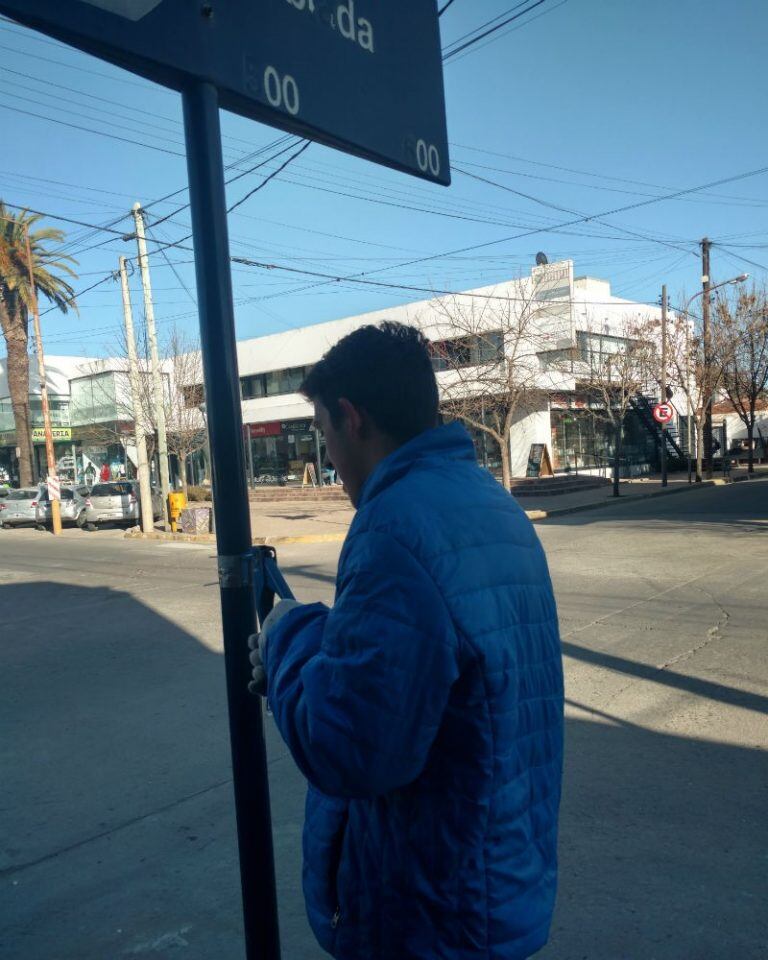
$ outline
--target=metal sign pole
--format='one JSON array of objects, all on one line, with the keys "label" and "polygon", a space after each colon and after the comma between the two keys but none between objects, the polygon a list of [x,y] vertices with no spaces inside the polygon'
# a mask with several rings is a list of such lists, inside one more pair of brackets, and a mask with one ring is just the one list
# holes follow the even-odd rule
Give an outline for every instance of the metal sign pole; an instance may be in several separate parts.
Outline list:
[{"label": "metal sign pole", "polygon": [[218,100],[215,86],[199,81],[183,92],[185,131],[195,255],[202,353],[211,454],[226,675],[247,960],[279,960],[280,951],[266,758],[261,699],[246,692],[250,673],[247,637],[255,629],[256,619],[252,580],[251,537],[242,434],[242,426]]}]

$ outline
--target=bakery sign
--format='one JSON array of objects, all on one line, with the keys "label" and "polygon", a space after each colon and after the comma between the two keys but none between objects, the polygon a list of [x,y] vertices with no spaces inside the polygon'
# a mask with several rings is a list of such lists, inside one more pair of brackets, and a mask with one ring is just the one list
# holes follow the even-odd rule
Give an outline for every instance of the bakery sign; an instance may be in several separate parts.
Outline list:
[{"label": "bakery sign", "polygon": [[[52,428],[51,432],[54,443],[58,442],[71,441],[72,437],[72,433],[71,428]],[[45,443],[45,428],[34,428],[31,432],[33,443]]]}]

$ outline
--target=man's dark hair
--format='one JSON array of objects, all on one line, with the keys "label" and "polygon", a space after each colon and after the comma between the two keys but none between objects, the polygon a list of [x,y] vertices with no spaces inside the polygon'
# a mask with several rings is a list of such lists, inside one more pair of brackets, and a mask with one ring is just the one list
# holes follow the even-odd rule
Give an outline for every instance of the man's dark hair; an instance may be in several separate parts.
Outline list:
[{"label": "man's dark hair", "polygon": [[328,351],[309,373],[300,388],[300,392],[312,401],[318,400],[328,409],[333,426],[339,426],[343,418],[338,399],[344,398],[367,413],[378,429],[399,443],[404,443],[421,433],[437,425],[439,404],[438,390],[426,338],[416,328],[399,323],[387,321],[378,326],[367,325],[346,336]]}]

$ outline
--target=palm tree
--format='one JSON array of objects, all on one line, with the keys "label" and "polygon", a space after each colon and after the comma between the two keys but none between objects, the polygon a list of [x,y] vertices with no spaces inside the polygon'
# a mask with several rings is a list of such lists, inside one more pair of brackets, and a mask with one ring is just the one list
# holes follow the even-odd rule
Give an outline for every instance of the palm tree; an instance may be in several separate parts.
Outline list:
[{"label": "palm tree", "polygon": [[65,313],[71,308],[76,309],[74,289],[59,273],[77,276],[69,264],[76,262],[70,257],[50,250],[49,244],[61,244],[65,233],[55,228],[31,229],[42,218],[25,210],[13,215],[0,200],[0,327],[6,343],[8,385],[15,422],[16,444],[19,450],[19,473],[22,487],[30,485],[33,479],[32,450],[30,435],[29,396],[29,321],[32,308],[32,298],[26,244],[26,230],[28,232],[36,291]]}]

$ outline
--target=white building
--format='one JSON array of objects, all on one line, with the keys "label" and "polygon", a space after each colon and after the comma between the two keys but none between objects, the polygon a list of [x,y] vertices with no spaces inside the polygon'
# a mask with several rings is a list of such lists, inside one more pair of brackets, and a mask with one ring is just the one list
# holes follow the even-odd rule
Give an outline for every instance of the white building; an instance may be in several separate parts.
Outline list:
[{"label": "white building", "polygon": [[[238,350],[243,416],[248,438],[248,460],[255,477],[297,473],[304,463],[315,458],[314,437],[311,431],[312,407],[297,391],[308,369],[342,337],[361,326],[391,320],[416,325],[443,351],[457,345],[467,352],[467,367],[479,361],[473,354],[471,331],[482,332],[484,343],[497,325],[500,329],[526,310],[533,316],[530,355],[540,395],[536,404],[520,411],[511,430],[511,475],[525,476],[532,444],[545,444],[556,469],[594,469],[602,456],[585,448],[599,446],[605,456],[609,439],[594,437],[594,422],[579,391],[578,363],[570,365],[574,373],[564,373],[569,358],[587,360],[592,353],[607,352],[626,341],[627,329],[639,321],[660,321],[661,308],[614,297],[608,281],[586,277],[574,278],[572,260],[535,267],[528,277],[470,291],[449,298],[440,297],[239,342]],[[435,359],[438,382],[445,398],[455,373]],[[488,440],[475,436],[479,451],[497,467]],[[643,447],[654,450],[653,435],[637,428]],[[638,453],[638,469],[652,466]],[[583,413],[583,430],[578,422]]]},{"label": "white building", "polygon": [[[297,391],[310,368],[341,338],[361,326],[392,320],[419,326],[433,345],[435,369],[443,400],[447,402],[466,369],[472,381],[472,369],[507,355],[522,345],[531,388],[510,429],[510,466],[512,476],[525,476],[533,444],[545,446],[555,470],[605,471],[611,452],[611,432],[592,413],[583,378],[595,356],[603,359],[624,344],[633,325],[660,322],[660,308],[612,296],[609,281],[574,275],[572,260],[534,267],[529,276],[495,285],[238,342],[238,354],[247,464],[252,479],[273,480],[300,476],[324,443],[311,428],[313,408]],[[53,424],[58,430],[57,456],[77,455],[82,471],[87,461],[129,468],[136,458],[133,440],[134,419],[125,361],[74,357],[48,357],[47,366]],[[624,448],[633,473],[657,467],[658,443],[648,408],[635,410],[627,422]],[[175,379],[179,378],[183,402],[169,401],[168,408],[197,414],[202,402],[200,365],[166,363],[166,389],[177,397]],[[0,465],[13,475],[14,427],[3,363],[0,359]],[[35,370],[31,370],[30,401],[36,456],[42,473],[44,456],[39,391]],[[481,430],[473,433],[480,459],[494,471],[501,466],[499,446]],[[199,482],[205,473],[200,451],[188,468],[188,479]]]},{"label": "white building", "polygon": [[[137,463],[134,415],[126,360],[48,355],[46,359],[46,380],[55,455],[59,472],[62,476],[83,475],[91,463],[97,473],[106,463],[113,475],[131,474]],[[18,459],[14,417],[8,387],[5,358],[0,358],[0,475],[13,479],[18,477]],[[36,363],[30,358],[29,414],[35,472],[40,477],[47,475],[45,443],[39,376]],[[163,368],[167,411],[173,413],[174,405],[169,401],[172,363],[166,361]],[[152,424],[146,423],[145,430],[153,432]],[[147,386],[144,391],[148,398],[151,389]],[[150,378],[146,369],[142,376]]]}]

